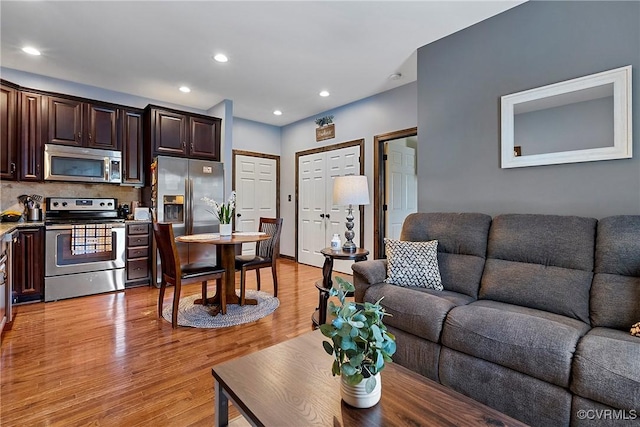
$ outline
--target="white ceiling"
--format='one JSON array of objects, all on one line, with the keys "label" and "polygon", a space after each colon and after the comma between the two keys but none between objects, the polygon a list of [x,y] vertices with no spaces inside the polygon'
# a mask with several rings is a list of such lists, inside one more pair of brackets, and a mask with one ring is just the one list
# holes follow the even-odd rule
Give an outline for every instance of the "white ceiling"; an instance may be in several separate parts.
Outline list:
[{"label": "white ceiling", "polygon": [[[1,1],[0,6],[1,66],[207,111],[225,98],[233,101],[234,116],[281,126],[416,80],[416,49],[422,46],[515,6],[522,1],[237,1],[70,1]],[[35,57],[24,54],[21,47],[31,45],[41,50],[42,56]],[[229,62],[222,64],[211,59],[219,51],[229,56]],[[184,94],[177,90],[182,85],[190,86],[192,93]],[[402,74],[401,80],[389,80],[387,76],[397,72]],[[325,98],[317,96],[324,88],[332,95]],[[275,108],[283,111],[283,116],[272,115]]]}]

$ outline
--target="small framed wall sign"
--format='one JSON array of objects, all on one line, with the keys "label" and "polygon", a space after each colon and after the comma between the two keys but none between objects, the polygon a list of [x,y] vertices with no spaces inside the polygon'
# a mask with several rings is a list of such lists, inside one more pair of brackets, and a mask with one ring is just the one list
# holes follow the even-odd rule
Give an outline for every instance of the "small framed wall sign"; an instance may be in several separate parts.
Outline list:
[{"label": "small framed wall sign", "polygon": [[335,138],[335,124],[330,124],[316,128],[316,140],[317,142],[329,139]]}]

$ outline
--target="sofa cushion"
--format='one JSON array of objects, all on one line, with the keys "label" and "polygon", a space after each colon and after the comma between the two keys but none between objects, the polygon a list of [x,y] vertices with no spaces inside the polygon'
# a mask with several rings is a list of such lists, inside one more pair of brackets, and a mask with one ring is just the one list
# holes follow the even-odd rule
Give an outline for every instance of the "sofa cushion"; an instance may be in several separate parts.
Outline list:
[{"label": "sofa cushion", "polygon": [[569,216],[508,214],[495,217],[492,223],[488,242],[487,259],[479,293],[479,297],[543,310],[575,318],[584,322],[589,322],[589,293],[593,275],[595,238],[597,221],[592,218]]},{"label": "sofa cushion", "polygon": [[[439,377],[442,384],[529,425],[538,427],[547,426],[552,427],[569,426],[571,403],[571,395],[568,390],[524,374],[466,354],[442,347],[440,354]],[[512,423],[501,423],[479,416],[477,425],[494,426],[508,426]]]},{"label": "sofa cushion", "polygon": [[480,300],[467,305],[453,308],[446,319],[442,335],[443,345],[462,352],[515,370],[562,387],[569,387],[572,358],[578,341],[589,329],[588,325],[575,319],[547,312],[494,301]]},{"label": "sofa cushion", "polygon": [[575,354],[571,390],[578,395],[617,408],[631,410],[640,408],[640,339],[630,335],[626,332],[607,328],[594,328],[580,340]]},{"label": "sofa cushion", "polygon": [[574,318],[589,324],[589,297],[593,274],[585,271],[496,259],[487,259],[481,283],[480,298],[494,300],[538,309]]},{"label": "sofa cushion", "polygon": [[444,289],[468,295],[477,298],[486,252],[488,232],[491,221],[490,215],[475,213],[415,213],[408,216],[404,221],[400,239],[408,241],[421,241],[438,240],[438,255],[439,269]]},{"label": "sofa cushion", "polygon": [[633,323],[640,321],[640,215],[628,215],[624,216],[615,216],[604,218],[598,221],[595,257],[595,275],[591,291],[591,317],[592,325],[619,329],[628,330]]},{"label": "sofa cushion", "polygon": [[384,321],[386,325],[392,326],[435,343],[440,342],[440,337],[444,320],[448,313],[454,306],[470,303],[474,299],[466,295],[448,291],[439,291],[423,288],[404,288],[388,284],[377,284],[369,287],[366,291],[364,301],[369,302],[375,302],[384,297],[381,304],[391,316],[385,317]]},{"label": "sofa cushion", "polygon": [[384,240],[387,259],[387,274],[386,283],[409,287],[419,287],[439,290],[443,289],[438,265],[437,254],[437,248],[438,244],[437,240],[422,242],[401,241],[393,239],[385,238]]}]

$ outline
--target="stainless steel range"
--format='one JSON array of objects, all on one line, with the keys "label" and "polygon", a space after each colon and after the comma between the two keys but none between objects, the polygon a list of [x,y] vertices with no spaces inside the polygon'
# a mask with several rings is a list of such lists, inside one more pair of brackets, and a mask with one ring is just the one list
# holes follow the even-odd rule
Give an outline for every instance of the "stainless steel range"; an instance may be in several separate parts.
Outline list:
[{"label": "stainless steel range", "polygon": [[55,197],[46,199],[45,238],[45,302],[124,289],[125,275],[125,228],[124,219],[118,217],[117,200],[110,198],[59,198]]}]

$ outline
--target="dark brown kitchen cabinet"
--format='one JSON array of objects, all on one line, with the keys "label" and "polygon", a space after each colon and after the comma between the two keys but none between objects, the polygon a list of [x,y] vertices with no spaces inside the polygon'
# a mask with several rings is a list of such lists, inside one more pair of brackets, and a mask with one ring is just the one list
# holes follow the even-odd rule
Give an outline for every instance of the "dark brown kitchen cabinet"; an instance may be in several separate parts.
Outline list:
[{"label": "dark brown kitchen cabinet", "polygon": [[43,299],[44,291],[44,227],[35,227],[33,228],[21,228],[18,233],[17,238],[13,251],[13,298],[16,303],[31,301],[39,301]]},{"label": "dark brown kitchen cabinet", "polygon": [[151,152],[153,156],[160,155],[168,155],[184,157],[205,159],[219,161],[220,157],[220,141],[221,119],[213,117],[183,112],[149,105],[146,110],[146,121],[147,133],[150,140]]},{"label": "dark brown kitchen cabinet", "polygon": [[190,117],[189,121],[190,139],[190,157],[197,157],[215,160],[220,160],[220,128],[221,120],[213,118]]},{"label": "dark brown kitchen cabinet", "polygon": [[134,223],[132,224],[127,224],[126,243],[126,280],[125,287],[129,287],[149,285],[150,281],[150,250],[151,246],[150,223]]},{"label": "dark brown kitchen cabinet", "polygon": [[46,108],[46,96],[36,93],[21,91],[19,99],[20,112],[19,117],[19,136],[18,138],[20,150],[19,155],[19,179],[22,181],[43,181],[43,148],[46,135],[45,126],[45,119],[44,108]]},{"label": "dark brown kitchen cabinet", "polygon": [[144,151],[143,128],[143,111],[131,109],[120,109],[120,124],[122,148],[122,159],[123,163],[122,170],[122,184],[140,186],[144,185]]},{"label": "dark brown kitchen cabinet", "polygon": [[17,132],[18,90],[7,85],[0,85],[0,179],[5,180],[16,180],[18,176],[17,168],[18,162]]},{"label": "dark brown kitchen cabinet", "polygon": [[112,150],[119,150],[117,127],[117,108],[111,105],[94,102],[85,102],[75,99],[52,96],[48,98],[48,143],[55,144],[85,147]]}]

